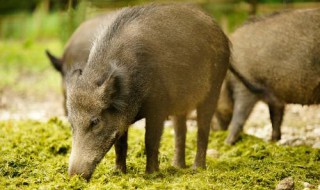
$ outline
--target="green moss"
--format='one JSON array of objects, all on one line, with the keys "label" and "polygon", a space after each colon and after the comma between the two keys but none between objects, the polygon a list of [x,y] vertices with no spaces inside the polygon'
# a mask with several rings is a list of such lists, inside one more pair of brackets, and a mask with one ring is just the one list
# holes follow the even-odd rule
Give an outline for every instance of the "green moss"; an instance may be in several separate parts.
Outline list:
[{"label": "green moss", "polygon": [[[232,189],[273,189],[277,183],[285,177],[293,176],[297,189],[303,189],[303,182],[308,182],[315,185],[319,185],[320,167],[320,150],[307,147],[284,147],[269,143],[248,135],[242,136],[241,141],[234,146],[223,145],[223,141],[226,136],[226,132],[211,132],[209,148],[219,151],[221,157],[217,158],[207,155],[207,169],[194,171],[189,167],[185,169],[177,169],[171,166],[173,154],[173,136],[171,127],[165,129],[161,144],[160,157],[160,172],[150,175],[144,173],[146,159],[144,153],[144,130],[131,128],[129,134],[129,146],[127,162],[128,168],[128,173],[124,175],[114,170],[114,161],[115,155],[113,149],[108,153],[97,168],[91,181],[88,183],[78,177],[69,178],[67,174],[68,160],[71,148],[71,137],[69,125],[56,118],[54,118],[45,123],[34,121],[0,121],[0,145],[1,149],[0,162],[0,189],[103,189]],[[191,167],[196,149],[196,131],[188,132],[186,149],[187,155],[187,164]]]}]

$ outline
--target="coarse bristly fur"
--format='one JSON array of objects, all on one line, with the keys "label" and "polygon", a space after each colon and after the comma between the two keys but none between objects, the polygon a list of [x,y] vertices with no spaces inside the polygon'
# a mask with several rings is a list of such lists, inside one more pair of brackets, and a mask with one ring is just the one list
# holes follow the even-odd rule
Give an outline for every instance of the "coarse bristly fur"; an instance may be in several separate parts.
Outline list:
[{"label": "coarse bristly fur", "polygon": [[285,104],[291,103],[305,105],[320,104],[320,29],[320,8],[315,9],[309,9],[286,11],[264,17],[253,22],[249,22],[238,29],[231,36],[231,40],[233,44],[233,65],[252,83],[264,90],[263,95],[249,91],[233,74],[228,73],[221,94],[225,95],[219,99],[217,118],[221,128],[227,129],[229,123],[230,133],[226,141],[229,145],[235,143],[239,136],[244,124],[257,101],[262,100],[268,103],[273,130],[272,135],[272,140],[279,140],[281,136],[280,128],[284,112]]},{"label": "coarse bristly fur", "polygon": [[126,173],[127,138],[128,128],[130,124],[142,118],[146,118],[146,129],[145,140],[147,161],[146,166],[146,172],[151,173],[159,170],[158,152],[164,121],[169,115],[173,116],[175,123],[175,135],[176,145],[174,163],[175,167],[185,167],[186,113],[197,108],[198,116],[198,146],[193,168],[206,168],[206,152],[211,118],[215,109],[222,82],[228,68],[230,52],[228,39],[218,25],[206,14],[196,7],[182,4],[153,4],[122,9],[112,23],[98,35],[91,49],[88,60],[81,74],[77,72],[68,79],[67,99],[68,105],[68,118],[73,129],[72,153],[70,157],[69,170],[69,175],[80,174],[85,178],[89,179],[97,165],[114,143],[116,152],[116,168]]}]

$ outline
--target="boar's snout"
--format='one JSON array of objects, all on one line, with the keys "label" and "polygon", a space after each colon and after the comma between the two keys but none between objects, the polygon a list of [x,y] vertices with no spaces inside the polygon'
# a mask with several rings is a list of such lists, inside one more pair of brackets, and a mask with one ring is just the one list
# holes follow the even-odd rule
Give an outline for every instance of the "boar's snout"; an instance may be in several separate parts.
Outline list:
[{"label": "boar's snout", "polygon": [[79,175],[85,179],[85,180],[89,181],[92,175],[96,164],[82,163],[80,163],[70,162],[68,172],[70,177],[71,177],[75,175]]},{"label": "boar's snout", "polygon": [[69,176],[71,177],[75,175],[79,175],[85,179],[87,181],[89,181],[92,175],[91,173],[85,172],[81,172],[76,170],[76,168],[69,168]]},{"label": "boar's snout", "polygon": [[84,155],[80,155],[73,149],[70,156],[68,172],[70,177],[76,175],[78,175],[89,181],[93,173],[95,168],[98,163],[99,162],[93,159],[89,159]]}]

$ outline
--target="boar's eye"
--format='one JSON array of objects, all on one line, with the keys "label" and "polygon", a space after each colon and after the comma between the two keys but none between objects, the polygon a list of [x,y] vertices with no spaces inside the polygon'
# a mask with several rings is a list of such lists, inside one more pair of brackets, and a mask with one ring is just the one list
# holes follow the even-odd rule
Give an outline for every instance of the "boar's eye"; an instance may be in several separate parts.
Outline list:
[{"label": "boar's eye", "polygon": [[90,120],[90,127],[94,127],[99,124],[100,121],[99,118],[95,118],[97,117],[93,118]]}]

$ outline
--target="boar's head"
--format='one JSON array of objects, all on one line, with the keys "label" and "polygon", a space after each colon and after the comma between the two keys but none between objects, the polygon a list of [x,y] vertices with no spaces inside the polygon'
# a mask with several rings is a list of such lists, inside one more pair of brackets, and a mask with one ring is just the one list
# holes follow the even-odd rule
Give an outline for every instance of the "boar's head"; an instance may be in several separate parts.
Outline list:
[{"label": "boar's head", "polygon": [[231,91],[227,80],[225,80],[222,85],[220,94],[218,102],[217,108],[214,119],[213,120],[213,125],[214,129],[225,130],[227,130],[232,118],[233,114],[233,108],[234,104]]},{"label": "boar's head", "polygon": [[67,80],[67,99],[68,119],[72,128],[72,149],[69,162],[69,175],[71,176],[77,174],[82,175],[85,179],[89,180],[96,166],[97,165],[119,137],[126,131],[129,124],[126,115],[127,104],[125,99],[128,93],[126,86],[125,76],[123,70],[115,64],[111,64],[105,74],[97,74],[97,71],[88,69],[88,72],[78,69],[73,71]]}]

